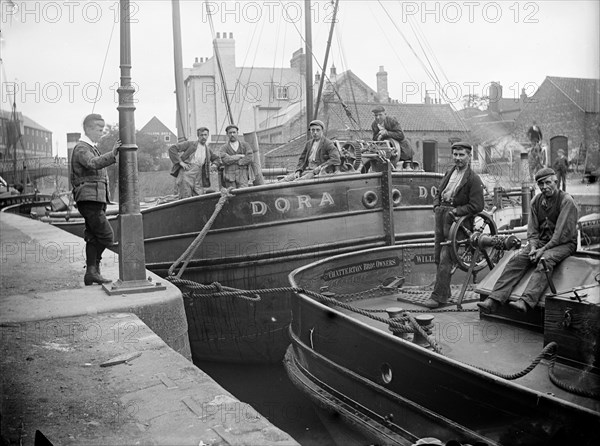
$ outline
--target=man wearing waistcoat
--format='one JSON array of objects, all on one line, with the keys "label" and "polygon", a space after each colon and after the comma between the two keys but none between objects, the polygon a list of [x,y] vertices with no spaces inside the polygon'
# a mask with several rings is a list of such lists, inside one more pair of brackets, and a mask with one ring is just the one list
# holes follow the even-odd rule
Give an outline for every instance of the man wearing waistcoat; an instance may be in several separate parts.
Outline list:
[{"label": "man wearing waistcoat", "polygon": [[244,141],[240,141],[238,137],[238,127],[232,124],[226,127],[226,133],[229,140],[219,148],[218,155],[220,156],[223,169],[223,186],[226,188],[243,188],[249,186],[250,175],[249,170],[254,161],[254,155],[252,147]]},{"label": "man wearing waistcoat", "polygon": [[97,148],[97,143],[103,137],[105,122],[100,114],[90,114],[84,119],[83,126],[84,134],[73,149],[71,164],[71,180],[73,191],[73,196],[79,210],[85,221],[84,238],[86,242],[86,272],[84,278],[84,285],[108,283],[112,281],[101,276],[100,269],[102,254],[105,249],[113,245],[113,230],[106,217],[106,211],[107,203],[110,203],[107,172],[105,168],[115,163],[117,154],[121,143],[118,139],[111,151],[102,155]]},{"label": "man wearing waistcoat", "polygon": [[552,168],[542,168],[535,175],[535,179],[541,192],[531,200],[531,214],[528,224],[527,240],[528,244],[512,257],[494,287],[489,297],[477,304],[483,313],[489,314],[496,312],[500,305],[508,301],[511,293],[514,288],[533,265],[535,269],[521,297],[516,301],[507,304],[520,312],[526,312],[538,303],[548,285],[543,263],[539,259],[544,258],[551,274],[555,266],[576,251],[577,245],[577,228],[578,210],[573,198],[568,194],[558,189],[556,173]]},{"label": "man wearing waistcoat", "polygon": [[448,241],[450,229],[455,220],[460,217],[468,215],[472,216],[482,211],[484,207],[484,187],[481,179],[470,167],[472,146],[464,142],[457,142],[452,145],[452,154],[455,165],[444,175],[434,199],[435,226],[434,235],[434,260],[437,266],[437,271],[434,289],[430,297],[423,305],[433,309],[446,304],[451,295],[451,290],[450,286],[452,273],[453,263],[450,253],[450,247],[441,243]]},{"label": "man wearing waistcoat", "polygon": [[209,134],[209,129],[205,127],[201,127],[197,129],[198,141],[186,141],[178,143],[169,147],[168,152],[173,165],[170,174],[176,178],[176,184],[178,192],[178,198],[181,199],[203,194],[205,188],[210,187],[210,169],[211,163],[219,164],[220,158],[208,148],[207,142]]}]

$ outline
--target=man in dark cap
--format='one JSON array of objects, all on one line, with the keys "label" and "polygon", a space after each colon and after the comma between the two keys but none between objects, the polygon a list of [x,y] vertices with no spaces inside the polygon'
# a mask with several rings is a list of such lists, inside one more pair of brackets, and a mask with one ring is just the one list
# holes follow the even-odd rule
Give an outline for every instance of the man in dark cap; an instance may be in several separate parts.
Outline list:
[{"label": "man in dark cap", "polygon": [[[436,279],[434,289],[430,297],[424,304],[427,308],[436,308],[446,303],[451,295],[450,286],[453,264],[450,252],[450,247],[441,243],[448,241],[451,226],[457,218],[468,215],[472,216],[482,211],[484,207],[484,186],[481,179],[470,167],[472,146],[465,142],[457,142],[452,145],[452,154],[455,165],[444,175],[434,199],[435,227],[435,237],[434,260],[437,266]],[[466,224],[472,224],[472,220]]]},{"label": "man in dark cap", "polygon": [[73,196],[79,210],[85,221],[84,238],[86,242],[86,272],[84,276],[84,284],[87,285],[108,283],[112,280],[102,277],[100,270],[102,255],[105,249],[112,246],[114,242],[114,235],[113,230],[106,216],[107,203],[110,203],[109,194],[108,176],[105,168],[116,163],[121,140],[116,141],[111,151],[102,155],[98,149],[97,144],[104,135],[105,121],[99,114],[91,114],[86,116],[83,122],[84,135],[80,139],[73,150],[71,161],[71,179]]},{"label": "man in dark cap", "polygon": [[540,259],[544,258],[551,274],[555,266],[576,251],[577,243],[577,228],[578,210],[573,198],[567,193],[558,189],[556,173],[552,168],[541,168],[535,175],[535,179],[541,192],[532,199],[527,235],[528,244],[511,258],[495,285],[490,296],[478,304],[481,311],[487,314],[494,313],[500,305],[508,301],[511,293],[514,288],[529,270],[532,265],[536,267],[522,295],[518,300],[509,302],[509,306],[521,312],[525,312],[534,307],[539,301],[548,285],[544,266]]},{"label": "man in dark cap", "polygon": [[341,163],[340,155],[339,151],[331,141],[324,136],[324,123],[319,120],[312,120],[309,125],[309,130],[311,138],[306,144],[300,156],[294,173],[285,177],[282,181],[292,181],[296,179],[309,179],[324,173],[334,173],[339,167]]},{"label": "man in dark cap", "polygon": [[226,131],[229,141],[220,147],[218,152],[223,168],[223,186],[226,188],[239,188],[248,187],[249,181],[249,167],[253,162],[254,158],[253,149],[248,143],[238,140],[238,127],[232,124],[226,127]]},{"label": "man in dark cap", "polygon": [[[389,140],[395,150],[390,158],[394,168],[397,166],[401,168],[405,165],[408,169],[412,167],[413,150],[409,142],[405,137],[401,127],[397,120],[393,117],[386,115],[384,106],[377,106],[372,110],[375,119],[372,124],[373,138],[374,141],[380,141]],[[370,168],[365,166],[367,171]]]}]

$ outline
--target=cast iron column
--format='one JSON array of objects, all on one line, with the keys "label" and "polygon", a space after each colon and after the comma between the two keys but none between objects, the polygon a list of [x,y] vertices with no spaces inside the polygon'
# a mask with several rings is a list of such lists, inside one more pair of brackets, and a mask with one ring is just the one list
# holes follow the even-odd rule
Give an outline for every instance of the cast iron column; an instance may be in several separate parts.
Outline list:
[{"label": "cast iron column", "polygon": [[156,286],[146,279],[144,239],[142,218],[139,202],[139,190],[134,115],[134,95],[135,89],[131,84],[130,4],[129,0],[120,0],[120,57],[121,83],[118,89],[119,103],[119,136],[122,144],[119,151],[119,214],[118,218],[119,238],[118,252],[119,256],[119,281],[103,288],[110,294],[132,293],[156,290]]}]

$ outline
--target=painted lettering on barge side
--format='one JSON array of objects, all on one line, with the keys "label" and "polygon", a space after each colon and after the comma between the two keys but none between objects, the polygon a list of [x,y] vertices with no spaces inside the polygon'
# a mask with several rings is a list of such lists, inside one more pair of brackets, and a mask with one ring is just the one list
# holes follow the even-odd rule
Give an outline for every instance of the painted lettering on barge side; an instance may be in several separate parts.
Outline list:
[{"label": "painted lettering on barge side", "polygon": [[[300,210],[313,208],[313,200],[310,195],[298,195],[293,198],[287,197],[277,197],[273,203],[273,208],[280,213],[286,213],[292,210]],[[269,207],[267,203],[263,201],[251,201],[250,204],[252,216],[261,216],[266,214],[269,209]],[[329,206],[335,206],[335,201],[329,192],[323,192],[320,199],[314,200],[314,202],[318,202],[317,207],[321,208]]]},{"label": "painted lettering on barge side", "polygon": [[435,263],[435,259],[433,253],[429,254],[416,254],[413,258],[413,262],[416,264],[422,264]]},{"label": "painted lettering on barge side", "polygon": [[418,197],[422,199],[424,199],[428,197],[429,196],[433,197],[437,194],[437,190],[438,190],[436,186],[431,186],[431,187],[428,191],[427,187],[423,186],[418,186],[419,190],[419,194]]},{"label": "painted lettering on barge side", "polygon": [[342,277],[384,268],[396,267],[400,265],[400,259],[396,256],[391,258],[379,259],[376,260],[363,262],[331,269],[324,272],[322,278],[323,280],[328,281]]}]

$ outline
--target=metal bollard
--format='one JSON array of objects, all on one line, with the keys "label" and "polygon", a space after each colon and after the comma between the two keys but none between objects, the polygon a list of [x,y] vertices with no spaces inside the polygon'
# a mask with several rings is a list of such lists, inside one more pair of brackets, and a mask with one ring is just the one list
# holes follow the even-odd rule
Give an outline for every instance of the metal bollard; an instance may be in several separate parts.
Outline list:
[{"label": "metal bollard", "polygon": [[[434,315],[427,314],[415,315],[415,319],[420,327],[425,327],[433,323]],[[429,347],[430,345],[429,341],[425,338],[416,330],[414,334],[413,342],[423,347]],[[431,335],[431,330],[424,329],[427,335]]]},{"label": "metal bollard", "polygon": [[[388,315],[388,319],[393,319],[402,316],[404,313],[404,309],[403,309],[399,307],[390,307],[385,309]],[[404,332],[398,333],[394,332],[391,326],[389,328],[390,330],[394,335],[403,339],[409,339],[409,333]],[[405,323],[402,325],[406,325]]]}]

